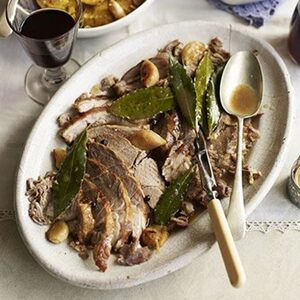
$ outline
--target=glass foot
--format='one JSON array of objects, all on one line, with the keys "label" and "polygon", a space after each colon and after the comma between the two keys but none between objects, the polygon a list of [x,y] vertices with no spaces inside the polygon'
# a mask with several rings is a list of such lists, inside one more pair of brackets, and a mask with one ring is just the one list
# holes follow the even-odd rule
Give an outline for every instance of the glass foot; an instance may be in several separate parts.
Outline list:
[{"label": "glass foot", "polygon": [[26,93],[32,100],[41,105],[46,105],[55,93],[64,82],[80,67],[79,63],[73,59],[70,59],[66,64],[61,67],[53,69],[45,69],[40,67],[36,65],[32,65],[27,72],[25,78],[25,89]]}]

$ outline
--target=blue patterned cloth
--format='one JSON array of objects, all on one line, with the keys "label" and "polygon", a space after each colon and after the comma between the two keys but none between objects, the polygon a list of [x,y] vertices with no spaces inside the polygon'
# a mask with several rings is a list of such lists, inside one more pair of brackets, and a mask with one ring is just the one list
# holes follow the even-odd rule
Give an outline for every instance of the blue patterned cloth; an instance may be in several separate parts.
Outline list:
[{"label": "blue patterned cloth", "polygon": [[271,17],[274,13],[277,6],[285,0],[263,0],[258,2],[240,5],[230,5],[226,4],[219,0],[208,0],[208,2],[212,3],[218,8],[240,17],[247,21],[251,25],[258,27],[256,28],[263,26],[265,21]]}]

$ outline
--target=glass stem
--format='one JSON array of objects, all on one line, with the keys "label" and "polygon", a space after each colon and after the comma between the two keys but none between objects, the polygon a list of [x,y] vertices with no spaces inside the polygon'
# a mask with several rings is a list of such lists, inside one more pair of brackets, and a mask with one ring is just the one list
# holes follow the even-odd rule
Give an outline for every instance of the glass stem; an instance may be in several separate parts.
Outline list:
[{"label": "glass stem", "polygon": [[65,80],[67,76],[67,75],[63,67],[59,67],[55,68],[51,68],[45,69],[41,79],[44,86],[49,89],[58,89],[58,88]]}]

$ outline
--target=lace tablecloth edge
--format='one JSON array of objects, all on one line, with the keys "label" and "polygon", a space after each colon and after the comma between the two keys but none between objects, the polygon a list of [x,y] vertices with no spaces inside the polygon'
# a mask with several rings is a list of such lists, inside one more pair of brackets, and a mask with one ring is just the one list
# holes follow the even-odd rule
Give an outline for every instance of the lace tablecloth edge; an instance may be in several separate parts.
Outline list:
[{"label": "lace tablecloth edge", "polygon": [[[252,231],[256,231],[264,233],[267,233],[273,231],[278,231],[282,233],[293,230],[294,231],[300,231],[300,221],[247,221],[247,230],[248,232]],[[15,215],[13,210],[0,210],[0,222],[2,221],[15,220]]]}]

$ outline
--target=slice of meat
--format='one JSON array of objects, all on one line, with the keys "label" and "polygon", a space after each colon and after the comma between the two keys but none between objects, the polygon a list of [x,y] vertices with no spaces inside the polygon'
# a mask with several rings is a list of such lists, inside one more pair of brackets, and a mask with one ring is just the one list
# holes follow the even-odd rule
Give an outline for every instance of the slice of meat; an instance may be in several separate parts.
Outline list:
[{"label": "slice of meat", "polygon": [[103,162],[109,171],[119,175],[128,193],[130,199],[132,215],[132,236],[134,240],[138,240],[142,232],[146,225],[148,218],[148,210],[147,206],[144,201],[144,195],[139,182],[131,175],[128,168],[125,164],[115,153],[105,146],[101,144],[97,143],[90,143],[88,146],[88,157],[99,162]]},{"label": "slice of meat", "polygon": [[55,172],[51,172],[46,174],[43,178],[39,177],[35,180],[31,178],[27,180],[27,191],[25,195],[27,196],[30,203],[29,210],[29,215],[32,219],[36,223],[41,225],[50,224],[53,217],[53,208],[51,204],[52,202],[52,187],[55,176]]},{"label": "slice of meat", "polygon": [[181,56],[181,52],[182,52],[184,46],[183,43],[178,40],[174,40],[170,42],[161,50],[161,52],[169,54],[171,54],[179,60],[180,60]]},{"label": "slice of meat", "polygon": [[165,189],[165,184],[162,178],[158,169],[157,163],[151,158],[144,158],[135,168],[134,175],[138,178],[141,184],[145,197],[147,200],[148,204],[151,208],[155,207],[160,197],[163,193]]},{"label": "slice of meat", "polygon": [[159,147],[166,142],[163,138],[156,133],[145,126],[141,127],[114,125],[99,125],[96,123],[90,126],[88,132],[90,138],[95,138],[100,135],[109,134],[127,139],[132,145],[139,149],[144,150],[150,150]]},{"label": "slice of meat", "polygon": [[59,126],[59,127],[63,128],[62,127],[68,126],[66,125],[70,122],[71,118],[71,114],[69,113],[65,113],[61,114],[57,119],[57,122]]},{"label": "slice of meat", "polygon": [[[121,80],[114,85],[114,90],[118,96],[122,96],[127,93],[144,87],[141,78],[141,67],[143,62],[141,62],[126,72],[121,79]],[[169,70],[169,55],[163,52],[159,52],[156,56],[149,59],[157,68],[159,72],[159,76],[160,82],[168,78]]]},{"label": "slice of meat", "polygon": [[73,240],[69,241],[69,246],[75,250],[81,258],[85,260],[86,259],[89,257],[89,252],[87,246],[81,243],[77,240]]},{"label": "slice of meat", "polygon": [[112,129],[112,128],[100,125],[100,126],[90,128],[88,131],[88,137],[95,140],[97,142],[104,145],[108,148],[115,152],[118,157],[130,168],[132,167],[136,160],[136,159],[142,151],[136,147],[131,144],[129,140],[122,135]]},{"label": "slice of meat", "polygon": [[143,63],[138,63],[138,64],[127,71],[123,76],[120,81],[115,84],[114,87],[115,93],[119,96],[121,96],[127,93],[143,87],[143,83],[141,81],[140,71],[141,65]]},{"label": "slice of meat", "polygon": [[190,153],[189,147],[182,140],[178,140],[172,147],[168,156],[163,166],[162,167],[162,174],[164,177],[166,181],[170,182],[174,181],[177,177],[185,171],[186,171],[191,167],[192,163],[192,156]]},{"label": "slice of meat", "polygon": [[196,164],[194,175],[192,181],[187,190],[186,196],[185,197],[186,201],[192,202],[198,204],[199,204],[204,207],[206,207],[208,203],[207,198],[207,194],[203,188],[202,185],[199,169],[197,165]]},{"label": "slice of meat", "polygon": [[217,66],[223,66],[230,57],[230,53],[224,50],[223,46],[223,42],[217,37],[215,38],[213,38],[208,45],[211,54],[210,56],[213,63]]},{"label": "slice of meat", "polygon": [[117,240],[113,247],[116,249],[118,249],[124,245],[127,241],[129,237],[132,232],[131,225],[132,213],[130,199],[127,191],[123,183],[118,176],[111,172],[102,164],[98,161],[88,158],[86,166],[86,172],[90,181],[100,188],[102,192],[105,197],[110,203],[111,208],[118,220],[119,225],[120,229],[118,234],[116,234]]},{"label": "slice of meat", "polygon": [[156,56],[150,59],[150,60],[157,68],[159,72],[160,77],[159,75],[160,80],[162,80],[168,78],[169,74],[169,57],[168,53],[162,52],[158,52]]},{"label": "slice of meat", "polygon": [[91,204],[88,198],[88,202],[85,202],[86,198],[84,198],[78,203],[79,211],[80,226],[79,235],[79,241],[83,243],[84,243],[89,240],[89,239],[94,228],[94,222],[95,222],[93,217]]},{"label": "slice of meat", "polygon": [[[225,114],[223,114],[217,130],[211,137],[208,143],[208,148],[216,178],[219,183],[220,191],[226,191],[223,194],[228,196],[235,172],[236,158],[237,132],[237,121],[233,118]],[[246,121],[244,125],[244,137],[245,147],[242,151],[245,158],[260,135],[258,130],[252,125],[260,116],[254,116]],[[252,184],[255,180],[261,176],[260,172],[251,168],[244,162],[243,165],[243,173],[246,177],[249,183]]]},{"label": "slice of meat", "polygon": [[80,133],[90,124],[97,122],[100,124],[116,124],[133,125],[129,121],[115,116],[107,112],[106,106],[92,109],[85,113],[77,115],[70,120],[65,127],[62,128],[59,133],[67,143],[73,142]]},{"label": "slice of meat", "polygon": [[171,148],[167,158],[164,163],[162,167],[162,174],[167,182],[171,182],[175,180],[179,175],[191,168],[192,163],[192,159],[195,151],[194,146],[194,142],[196,135],[195,131],[189,126],[185,123],[181,126],[182,134],[182,139],[176,141],[176,142]]},{"label": "slice of meat", "polygon": [[107,198],[104,195],[101,189],[96,185],[87,179],[84,179],[81,187],[82,193],[85,197],[92,201],[93,205],[94,227],[93,235],[92,244],[94,244],[93,255],[96,264],[100,270],[104,272],[107,268],[107,261],[110,255],[113,246],[116,242],[120,231],[120,226],[118,222],[118,218],[116,213],[112,211],[111,205]]},{"label": "slice of meat", "polygon": [[106,106],[110,104],[111,102],[111,100],[105,96],[96,96],[90,93],[84,93],[77,99],[75,101],[73,105],[73,109],[74,107],[79,113],[83,113],[88,111],[94,108]]},{"label": "slice of meat", "polygon": [[117,125],[107,124],[103,125],[96,122],[89,127],[89,136],[94,137],[98,136],[97,135],[98,126],[99,127],[103,127],[99,130],[105,130],[105,132],[112,133],[114,134],[115,133],[122,136],[127,139],[130,140],[130,137],[140,130],[142,128],[138,126],[131,126]]},{"label": "slice of meat", "polygon": [[118,264],[131,266],[133,265],[140,264],[149,260],[151,256],[152,252],[151,251],[148,247],[141,247],[139,243],[131,243],[130,245],[126,245],[120,250],[120,254],[118,255],[117,262]]},{"label": "slice of meat", "polygon": [[106,96],[110,98],[114,98],[116,97],[115,92],[113,86],[118,82],[118,78],[117,78],[113,75],[108,75],[108,76],[102,79],[100,85],[101,94]]},{"label": "slice of meat", "polygon": [[175,142],[179,139],[180,133],[180,124],[178,115],[175,110],[174,111],[168,112],[163,115],[163,117],[158,120],[157,124],[154,125],[153,130],[166,140],[166,144],[160,148],[164,153],[168,152]]}]

